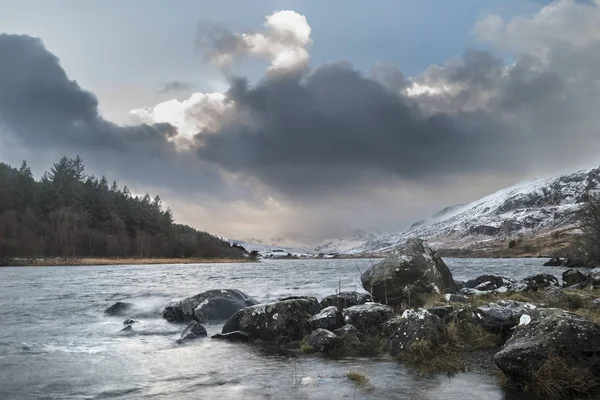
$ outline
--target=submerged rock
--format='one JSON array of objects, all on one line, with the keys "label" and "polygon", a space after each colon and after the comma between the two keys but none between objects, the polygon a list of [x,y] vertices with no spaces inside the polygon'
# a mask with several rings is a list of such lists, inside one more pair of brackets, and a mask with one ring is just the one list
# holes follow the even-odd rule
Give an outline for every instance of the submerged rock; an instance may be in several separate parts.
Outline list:
[{"label": "submerged rock", "polygon": [[501,351],[494,356],[494,363],[517,385],[529,383],[544,364],[553,357],[560,357],[564,359],[568,366],[589,369],[596,377],[600,376],[600,325],[565,311],[556,309],[540,309],[538,316],[517,326]]},{"label": "submerged rock", "polygon": [[114,316],[122,315],[127,311],[131,309],[133,305],[131,303],[125,302],[116,302],[116,303],[106,309],[105,309],[104,313],[107,315]]},{"label": "submerged rock", "polygon": [[239,331],[235,331],[224,334],[220,333],[219,333],[212,336],[211,339],[217,339],[230,341],[235,342],[248,342],[252,340],[252,336],[247,332]]},{"label": "submerged rock", "polygon": [[377,303],[368,303],[349,307],[343,310],[344,323],[353,325],[359,332],[369,334],[378,333],[381,325],[392,317],[394,313],[393,309],[389,306]]},{"label": "submerged rock", "polygon": [[316,329],[321,328],[326,329],[332,331],[339,328],[344,325],[344,318],[342,314],[336,306],[330,306],[322,310],[317,314],[311,317],[309,321],[311,329]]},{"label": "submerged rock", "polygon": [[133,331],[133,327],[130,325],[128,325],[119,331],[124,332]]},{"label": "submerged rock", "polygon": [[552,257],[551,259],[543,264],[543,266],[559,267],[565,265],[565,263],[561,258],[557,257]]},{"label": "submerged rock", "polygon": [[376,301],[394,305],[406,304],[410,306],[421,306],[425,303],[427,296],[433,293],[454,292],[457,287],[448,268],[439,255],[421,239],[412,238],[407,241],[405,245],[399,246],[383,261],[375,265],[361,275],[362,287],[372,294]]},{"label": "submerged rock", "polygon": [[494,303],[490,303],[479,307],[475,310],[476,317],[480,320],[482,325],[486,330],[497,333],[509,330],[518,325],[522,316],[527,315],[531,316],[537,312],[537,307],[533,304],[522,302],[501,300]]},{"label": "submerged rock", "polygon": [[584,282],[586,278],[586,276],[578,270],[576,269],[570,268],[563,272],[562,277],[564,284],[565,287],[570,287]]},{"label": "submerged rock", "polygon": [[309,320],[312,315],[320,310],[320,306],[315,298],[294,298],[270,303],[256,305],[244,308],[235,313],[225,324],[222,329],[222,333],[224,334],[236,331],[242,331],[246,332],[252,336],[252,338],[267,341],[287,342],[300,339],[306,334],[309,329]]},{"label": "submerged rock", "polygon": [[341,292],[336,294],[328,296],[321,300],[320,304],[322,308],[326,308],[331,306],[335,306],[340,310],[349,307],[362,304],[373,301],[373,297],[369,293],[349,292]]},{"label": "submerged rock", "polygon": [[128,319],[123,322],[124,325],[129,325],[139,322],[133,319]]},{"label": "submerged rock", "polygon": [[163,311],[162,316],[170,322],[174,322],[179,323],[194,320],[201,322],[226,320],[239,310],[245,307],[258,304],[258,302],[246,294],[236,289],[218,289],[216,290],[211,290],[180,300],[176,300],[169,302]]},{"label": "submerged rock", "polygon": [[205,328],[196,321],[191,321],[181,334],[180,339],[176,342],[179,344],[188,341],[207,336],[207,332]]},{"label": "submerged rock", "polygon": [[319,328],[313,331],[309,336],[306,343],[313,351],[324,352],[330,352],[342,346],[343,342],[342,338],[330,331],[326,329]]},{"label": "submerged rock", "polygon": [[394,331],[388,339],[387,346],[390,354],[394,356],[410,350],[410,346],[417,341],[422,341],[426,340],[430,345],[435,347],[445,344],[448,340],[445,331],[445,326],[441,319],[435,315],[423,309],[416,310],[406,310],[400,318],[394,319],[397,323]]}]

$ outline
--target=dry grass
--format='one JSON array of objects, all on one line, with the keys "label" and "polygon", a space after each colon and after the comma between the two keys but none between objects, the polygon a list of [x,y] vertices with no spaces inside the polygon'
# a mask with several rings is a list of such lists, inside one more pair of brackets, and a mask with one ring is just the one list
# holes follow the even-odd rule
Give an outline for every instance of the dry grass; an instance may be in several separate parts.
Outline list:
[{"label": "dry grass", "polygon": [[11,266],[37,266],[41,267],[46,266],[92,266],[115,265],[141,265],[164,264],[194,264],[217,263],[227,263],[256,262],[248,259],[212,258],[65,258],[45,258],[47,259],[25,260],[14,260]]},{"label": "dry grass", "polygon": [[540,395],[548,399],[564,400],[578,398],[588,398],[598,395],[600,390],[600,380],[597,378],[587,369],[579,367],[571,367],[565,359],[558,357],[554,357],[547,360],[544,364],[534,375],[529,383],[523,386],[523,390],[531,394]]},{"label": "dry grass", "polygon": [[411,367],[419,371],[420,374],[439,373],[453,374],[466,371],[466,365],[463,360],[458,351],[449,345],[437,346],[426,340],[419,340],[410,344],[407,351],[398,356],[398,359],[404,362]]},{"label": "dry grass", "polygon": [[357,370],[351,370],[346,373],[346,377],[357,385],[360,386],[365,387],[369,385],[370,383],[370,379],[368,376],[361,372]]},{"label": "dry grass", "polygon": [[446,326],[447,334],[450,344],[461,350],[466,351],[482,350],[495,348],[500,346],[502,339],[500,335],[486,331],[477,321],[452,321]]}]

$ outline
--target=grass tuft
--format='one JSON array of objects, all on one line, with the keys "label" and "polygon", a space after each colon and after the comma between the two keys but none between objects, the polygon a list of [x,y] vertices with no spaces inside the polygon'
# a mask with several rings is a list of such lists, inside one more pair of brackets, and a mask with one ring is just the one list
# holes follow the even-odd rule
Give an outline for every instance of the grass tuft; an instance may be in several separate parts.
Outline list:
[{"label": "grass tuft", "polygon": [[364,387],[369,385],[370,383],[370,379],[368,376],[361,372],[357,370],[351,370],[346,373],[346,377],[357,385],[360,386]]},{"label": "grass tuft", "polygon": [[466,366],[461,357],[458,351],[449,345],[435,346],[430,342],[426,340],[419,340],[414,342],[408,347],[407,351],[398,356],[399,360],[416,369],[422,374],[435,373],[445,373],[452,375],[466,370]]}]

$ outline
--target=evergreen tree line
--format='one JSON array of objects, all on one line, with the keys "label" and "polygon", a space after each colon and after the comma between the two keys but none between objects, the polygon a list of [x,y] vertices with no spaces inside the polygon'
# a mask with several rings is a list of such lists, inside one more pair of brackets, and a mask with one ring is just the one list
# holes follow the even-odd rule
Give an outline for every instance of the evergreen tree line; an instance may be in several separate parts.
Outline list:
[{"label": "evergreen tree line", "polygon": [[78,156],[74,158],[63,157],[46,172],[39,181],[35,180],[28,164],[24,161],[19,170],[0,162],[0,264],[6,264],[15,258],[80,257],[101,257],[150,258],[158,257],[181,258],[195,257],[202,258],[239,258],[243,256],[241,250],[214,236],[174,222],[171,209],[164,210],[159,196],[152,198],[147,194],[142,197],[132,195],[126,186],[120,189],[115,181],[110,186],[104,175],[100,178],[86,174],[83,161]]}]

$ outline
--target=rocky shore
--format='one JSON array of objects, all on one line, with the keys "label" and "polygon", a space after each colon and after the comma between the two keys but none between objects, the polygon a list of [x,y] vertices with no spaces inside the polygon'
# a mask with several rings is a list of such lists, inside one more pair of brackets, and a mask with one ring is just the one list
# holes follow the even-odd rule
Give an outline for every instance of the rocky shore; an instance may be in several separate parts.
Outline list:
[{"label": "rocky shore", "polygon": [[[503,385],[513,389],[556,399],[600,396],[600,268],[585,273],[572,269],[565,270],[560,279],[550,274],[536,274],[521,280],[488,274],[465,282],[457,282],[439,255],[420,239],[411,239],[404,246],[396,248],[387,258],[363,273],[360,279],[366,293],[350,292],[336,293],[319,300],[313,297],[290,297],[262,304],[241,291],[232,289],[214,290],[170,302],[163,311],[163,317],[173,323],[188,323],[178,340],[180,344],[208,336],[201,323],[224,321],[222,332],[211,338],[279,349],[290,354],[331,357],[364,356],[392,357],[421,373],[455,373],[463,371],[497,374]],[[105,311],[110,314],[126,315],[127,303],[118,303]],[[131,332],[132,323],[124,322]]]}]

